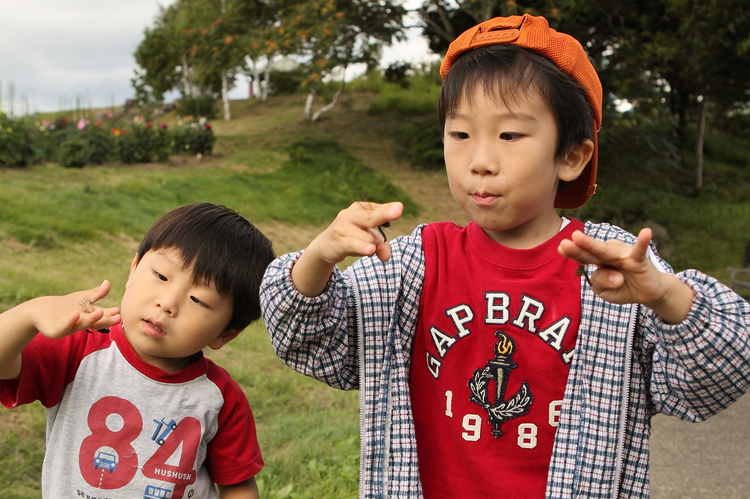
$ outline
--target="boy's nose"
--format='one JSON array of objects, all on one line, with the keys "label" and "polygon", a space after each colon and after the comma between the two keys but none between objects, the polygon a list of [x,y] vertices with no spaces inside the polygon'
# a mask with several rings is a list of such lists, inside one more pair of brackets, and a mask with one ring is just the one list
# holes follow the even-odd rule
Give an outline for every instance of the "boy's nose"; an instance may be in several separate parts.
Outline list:
[{"label": "boy's nose", "polygon": [[496,174],[499,172],[499,164],[497,155],[493,148],[489,144],[484,141],[477,141],[472,158],[472,162],[471,167],[472,171],[479,175]]},{"label": "boy's nose", "polygon": [[169,293],[165,293],[157,298],[156,302],[156,306],[163,311],[163,312],[171,317],[175,315],[178,310],[177,301],[176,297]]}]

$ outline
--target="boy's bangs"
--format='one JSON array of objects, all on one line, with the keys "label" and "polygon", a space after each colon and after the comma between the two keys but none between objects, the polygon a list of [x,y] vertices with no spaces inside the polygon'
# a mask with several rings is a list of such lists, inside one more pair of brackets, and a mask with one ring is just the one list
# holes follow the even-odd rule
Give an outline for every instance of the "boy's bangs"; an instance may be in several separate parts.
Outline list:
[{"label": "boy's bangs", "polygon": [[503,68],[474,65],[467,68],[465,77],[456,79],[460,84],[459,88],[449,91],[450,96],[447,100],[445,114],[446,119],[454,115],[462,100],[470,107],[474,106],[477,92],[480,91],[495,103],[510,108],[512,104],[516,104],[528,96],[531,91],[541,93],[538,83],[532,76],[528,61],[517,61],[519,63]]},{"label": "boy's bangs", "polygon": [[549,89],[544,87],[546,79],[541,77],[538,61],[532,61],[533,55],[513,45],[483,47],[463,55],[453,64],[444,81],[438,106],[442,130],[444,130],[445,120],[454,115],[463,98],[469,106],[473,106],[478,89],[498,104],[502,104],[508,107],[527,97],[530,92],[537,92],[545,103],[549,105]]}]

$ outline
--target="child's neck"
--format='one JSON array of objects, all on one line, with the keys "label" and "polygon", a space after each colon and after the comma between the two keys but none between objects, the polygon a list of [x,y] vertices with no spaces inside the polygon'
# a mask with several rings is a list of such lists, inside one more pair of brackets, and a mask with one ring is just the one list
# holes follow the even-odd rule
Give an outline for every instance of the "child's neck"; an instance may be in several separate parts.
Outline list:
[{"label": "child's neck", "polygon": [[494,241],[506,247],[514,249],[530,249],[539,246],[552,238],[561,230],[563,220],[555,212],[555,216],[550,218],[545,224],[537,224],[532,227],[528,227],[524,225],[519,226],[503,231],[492,231],[483,229],[487,236]]}]

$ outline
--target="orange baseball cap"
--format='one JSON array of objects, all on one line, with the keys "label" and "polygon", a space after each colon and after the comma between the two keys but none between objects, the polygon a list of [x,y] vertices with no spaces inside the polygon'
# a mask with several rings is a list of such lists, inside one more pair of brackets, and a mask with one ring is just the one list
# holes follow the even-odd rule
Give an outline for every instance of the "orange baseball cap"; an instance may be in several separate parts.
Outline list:
[{"label": "orange baseball cap", "polygon": [[573,37],[550,28],[546,18],[525,14],[521,16],[498,17],[481,23],[467,30],[452,42],[440,67],[441,78],[444,80],[451,66],[463,53],[483,46],[501,44],[511,44],[537,52],[554,63],[560,70],[574,78],[584,89],[586,98],[593,110],[594,136],[594,151],[591,159],[579,177],[558,193],[555,200],[555,207],[563,209],[577,208],[584,205],[595,192],[598,150],[597,132],[601,128],[602,118],[602,86],[597,74],[580,43]]}]

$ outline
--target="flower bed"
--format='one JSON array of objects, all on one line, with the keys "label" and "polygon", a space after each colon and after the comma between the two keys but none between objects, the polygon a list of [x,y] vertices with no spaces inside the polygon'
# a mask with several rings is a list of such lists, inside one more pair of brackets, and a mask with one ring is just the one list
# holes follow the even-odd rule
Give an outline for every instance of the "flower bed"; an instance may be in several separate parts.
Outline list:
[{"label": "flower bed", "polygon": [[156,162],[167,162],[170,154],[191,155],[208,155],[212,153],[215,137],[210,123],[194,123],[170,127],[163,123],[159,125],[148,123],[129,123],[120,127],[111,126],[105,122],[92,123],[82,118],[76,123],[62,117],[52,121],[39,121],[29,117],[12,120],[0,112],[0,168],[7,167],[18,168],[43,161],[56,162],[66,167],[80,167],[118,161],[125,164]]}]

